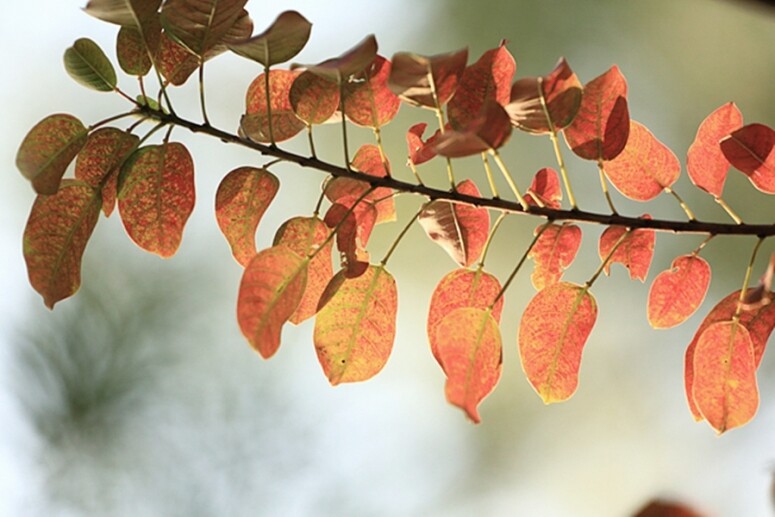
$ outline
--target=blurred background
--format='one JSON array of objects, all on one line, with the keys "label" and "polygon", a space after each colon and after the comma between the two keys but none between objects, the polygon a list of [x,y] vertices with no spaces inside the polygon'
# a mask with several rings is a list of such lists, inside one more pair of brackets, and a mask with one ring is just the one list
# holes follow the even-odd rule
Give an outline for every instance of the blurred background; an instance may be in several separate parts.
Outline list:
[{"label": "blurred background", "polygon": [[[655,497],[680,500],[712,516],[771,516],[770,488],[775,460],[775,361],[766,354],[759,373],[761,405],[755,421],[722,437],[692,419],[684,400],[683,352],[704,315],[721,297],[739,288],[754,239],[717,238],[703,252],[715,271],[710,292],[701,310],[679,329],[658,332],[649,328],[644,314],[649,282],[679,254],[691,251],[702,238],[660,234],[648,283],[632,282],[620,265],[593,286],[601,314],[585,349],[578,391],[570,401],[546,408],[523,377],[516,346],[516,331],[522,311],[533,294],[527,267],[508,291],[502,321],[504,372],[498,388],[481,406],[483,422],[476,427],[444,400],[443,375],[429,352],[424,330],[428,303],[435,285],[454,263],[415,226],[388,265],[399,287],[398,333],[391,359],[380,375],[366,383],[331,388],[316,362],[310,322],[285,328],[280,352],[267,363],[251,350],[238,330],[234,309],[241,270],[216,226],[212,205],[219,178],[234,167],[266,161],[250,152],[176,130],[173,138],[189,145],[196,162],[198,202],[178,254],[168,262],[146,254],[130,243],[116,215],[100,221],[84,257],[82,291],[49,312],[27,282],[20,240],[34,194],[14,166],[16,149],[29,128],[49,113],[70,112],[89,124],[127,108],[119,96],[86,91],[66,76],[60,56],[77,37],[90,36],[113,57],[116,29],[81,12],[85,0],[8,2],[0,21],[5,74],[0,86],[3,120],[0,156],[7,175],[0,193],[0,423],[0,514],[9,516],[444,515],[627,516]],[[585,83],[617,63],[629,81],[630,112],[683,160],[701,119],[723,103],[735,100],[747,121],[775,125],[775,11],[747,2],[712,0],[597,1],[393,0],[378,2],[292,0],[270,3],[251,0],[247,5],[259,33],[284,9],[297,9],[314,23],[310,44],[296,60],[311,64],[340,53],[369,33],[375,33],[384,56],[404,49],[432,55],[468,46],[471,62],[505,38],[518,64],[517,76],[546,75],[563,55]],[[226,54],[207,65],[207,92],[212,123],[235,131],[248,84],[259,72],[257,65]],[[312,213],[323,175],[280,165],[273,167],[283,186],[259,228],[258,245],[269,246],[276,227],[289,217]],[[503,154],[523,189],[538,168],[555,165],[549,138],[515,134]],[[487,269],[504,280],[529,241],[537,220],[512,216],[497,235]],[[773,200],[754,190],[740,173],[730,172],[724,198],[749,222],[771,222],[775,217]],[[564,149],[581,208],[605,211],[594,164],[580,162]],[[405,107],[384,132],[395,175],[406,179],[404,130],[430,114]],[[582,250],[565,278],[583,283],[597,267],[597,227],[585,226]],[[675,187],[701,219],[725,221],[725,214],[684,176]],[[620,212],[685,218],[674,200],[664,196],[646,207],[614,194]],[[172,92],[177,112],[199,120],[197,91],[193,83]],[[323,159],[340,160],[338,129],[321,128],[316,141]],[[369,248],[379,259],[403,224],[379,226]],[[478,160],[456,162],[456,173],[485,185]],[[399,218],[405,222],[420,204],[417,198],[398,199]],[[420,169],[427,182],[444,186],[444,171],[431,164]],[[371,139],[369,130],[351,130],[354,145]],[[775,243],[766,242],[755,273],[761,271]],[[306,140],[299,136],[286,147],[306,153]],[[134,93],[135,81],[123,76],[119,85]]]}]

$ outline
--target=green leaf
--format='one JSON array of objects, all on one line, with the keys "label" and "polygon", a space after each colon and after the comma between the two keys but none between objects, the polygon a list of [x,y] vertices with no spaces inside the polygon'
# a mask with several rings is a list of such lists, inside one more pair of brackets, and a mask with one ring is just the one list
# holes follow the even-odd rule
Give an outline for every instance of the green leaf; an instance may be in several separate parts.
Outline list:
[{"label": "green leaf", "polygon": [[65,51],[64,62],[67,72],[79,83],[94,90],[106,92],[114,91],[117,84],[117,77],[113,66],[100,47],[93,41],[87,38],[80,38],[69,48]]},{"label": "green leaf", "polygon": [[[247,14],[243,9],[248,0],[168,0],[163,6],[161,15],[162,25],[169,35],[189,50],[193,54],[203,58],[208,51],[221,44],[233,43],[240,40],[229,38],[230,33],[240,20],[243,24]],[[245,37],[249,36],[252,29],[252,22],[251,29]]]},{"label": "green leaf", "polygon": [[[119,65],[124,72],[130,75],[140,76],[144,76],[149,72],[152,65],[148,50],[144,41],[142,33],[137,29],[130,27],[122,27],[119,31],[117,38],[116,51]],[[157,48],[158,46],[158,37],[157,39]]]},{"label": "green leaf", "polygon": [[297,11],[287,11],[282,13],[278,17],[266,31],[245,41],[228,45],[231,50],[241,56],[258,62],[267,67],[288,61],[298,54],[306,44],[309,38],[312,24]]}]

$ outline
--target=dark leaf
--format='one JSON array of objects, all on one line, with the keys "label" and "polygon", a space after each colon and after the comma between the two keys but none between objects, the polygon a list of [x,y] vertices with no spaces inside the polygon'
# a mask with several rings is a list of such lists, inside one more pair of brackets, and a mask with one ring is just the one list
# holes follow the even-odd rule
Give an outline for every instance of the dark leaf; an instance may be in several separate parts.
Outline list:
[{"label": "dark leaf", "polygon": [[467,63],[468,49],[462,49],[451,53],[436,55],[428,57],[406,52],[398,53],[393,56],[391,73],[388,83],[391,90],[403,100],[412,104],[433,109],[445,105],[454,94]]},{"label": "dark leaf", "polygon": [[260,63],[266,67],[285,62],[296,56],[306,44],[309,38],[312,24],[297,11],[284,11],[278,17],[266,31],[259,35],[254,36],[246,40],[228,45],[230,49],[237,54]]}]

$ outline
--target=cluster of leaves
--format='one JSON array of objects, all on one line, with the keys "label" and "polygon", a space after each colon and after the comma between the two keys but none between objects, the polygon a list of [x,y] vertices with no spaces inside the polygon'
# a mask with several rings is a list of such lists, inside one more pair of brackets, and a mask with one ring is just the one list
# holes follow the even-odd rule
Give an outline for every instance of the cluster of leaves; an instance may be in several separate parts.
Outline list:
[{"label": "cluster of leaves", "polygon": [[[378,54],[377,40],[371,35],[340,56],[315,64],[273,68],[294,58],[307,43],[312,25],[297,12],[285,12],[262,34],[256,35],[242,0],[90,0],[85,11],[119,27],[115,51],[122,71],[137,78],[140,94],[135,98],[121,91],[113,64],[94,41],[79,38],[64,54],[65,68],[76,80],[93,90],[118,93],[132,104],[131,110],[88,127],[70,114],[51,114],[31,129],[18,150],[17,165],[38,193],[24,233],[24,253],[31,283],[50,308],[79,289],[81,257],[101,213],[109,217],[116,206],[128,235],[140,247],[165,258],[175,254],[195,202],[194,162],[184,144],[170,141],[172,129],[183,127],[248,147],[275,158],[315,167],[330,174],[312,215],[290,218],[277,231],[272,247],[257,250],[256,227],[281,186],[269,165],[240,167],[225,175],[215,195],[215,216],[237,262],[244,267],[237,303],[239,325],[248,342],[266,359],[280,347],[283,325],[315,317],[314,344],[323,370],[332,384],[366,380],[380,371],[389,358],[395,334],[398,289],[385,265],[411,224],[418,221],[430,239],[444,248],[458,267],[443,278],[431,296],[427,328],[430,349],[446,376],[446,398],[478,423],[478,406],[498,383],[502,367],[502,341],[499,327],[505,291],[528,258],[535,262],[531,280],[537,291],[520,319],[518,343],[522,366],[529,382],[546,404],[568,399],[577,389],[582,352],[597,319],[597,305],[590,287],[617,261],[637,280],[647,280],[658,230],[705,232],[708,238],[653,279],[647,305],[648,322],[655,328],[672,328],[689,318],[702,304],[710,282],[711,268],[699,253],[716,234],[733,233],[759,236],[742,288],[719,302],[704,319],[686,353],[686,391],[692,414],[720,432],[749,422],[758,407],[756,372],[775,321],[775,305],[769,304],[775,257],[756,289],[747,288],[755,255],[774,227],[746,224],[720,196],[731,164],[761,191],[775,195],[775,131],[762,124],[743,125],[742,115],[732,102],[719,108],[703,120],[685,161],[690,180],[725,208],[734,224],[701,223],[673,188],[682,170],[678,157],[643,125],[630,119],[625,78],[616,66],[583,85],[564,59],[546,76],[514,79],[517,64],[503,42],[469,65],[467,49],[431,57],[403,51],[388,59]],[[247,87],[245,110],[235,136],[212,127],[207,120],[204,90],[204,63],[226,50],[262,64],[265,70]],[[516,212],[542,218],[527,249],[504,284],[484,269],[487,250],[503,218]],[[539,169],[527,190],[521,192],[499,152],[516,130],[550,137],[560,169]],[[415,124],[406,131],[408,166],[415,181],[396,180],[382,145],[381,128],[392,120],[402,104],[432,111],[439,128],[426,139],[427,122]],[[610,215],[579,211],[562,155],[560,134],[574,154],[597,164]],[[367,248],[374,225],[396,221],[395,193],[412,192],[427,197],[381,261],[372,260]],[[609,182],[626,197],[646,203],[664,192],[676,197],[689,222],[619,216],[608,190]],[[562,279],[581,246],[583,220],[607,224],[599,239],[600,266],[583,285]],[[168,92],[198,71],[203,124],[191,122],[176,115]],[[328,123],[342,124],[343,167],[316,159],[312,127]],[[491,196],[484,196],[473,180],[455,181],[453,159],[480,154]],[[418,167],[433,159],[445,161],[450,190],[425,186]],[[350,155],[347,134],[350,124],[371,129],[376,139]],[[311,157],[296,156],[275,145],[307,130]],[[494,161],[516,200],[504,201],[498,193],[491,166]],[[147,96],[145,78],[153,70],[159,85],[158,96]],[[107,125],[130,115],[139,119],[124,129]],[[163,127],[169,128],[159,144],[146,142]],[[339,253],[339,271],[334,273],[333,244]],[[62,178],[74,160],[74,179]],[[154,126],[140,137],[137,133],[146,122]]]}]

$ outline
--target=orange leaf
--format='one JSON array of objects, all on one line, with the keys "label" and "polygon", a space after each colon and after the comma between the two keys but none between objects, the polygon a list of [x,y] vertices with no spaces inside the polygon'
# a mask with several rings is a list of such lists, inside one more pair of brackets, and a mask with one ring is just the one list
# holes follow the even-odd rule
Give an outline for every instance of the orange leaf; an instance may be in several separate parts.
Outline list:
[{"label": "orange leaf", "polygon": [[717,197],[721,196],[730,164],[722,152],[720,145],[721,139],[742,126],[743,122],[742,114],[734,103],[730,102],[717,109],[705,118],[699,127],[694,141],[688,150],[686,165],[688,174],[691,180],[696,186]]},{"label": "orange leaf", "polygon": [[[461,76],[466,66],[468,55],[468,49],[462,49],[454,52],[431,56],[426,56],[405,52],[394,54],[392,61],[392,68],[388,83],[391,90],[403,100],[408,103],[433,109],[440,107],[447,103],[454,94]],[[431,87],[431,78],[433,83]]]},{"label": "orange leaf", "polygon": [[649,323],[653,328],[660,329],[670,328],[681,324],[695,312],[705,298],[711,280],[711,269],[707,262],[697,255],[687,255],[675,258],[672,263],[671,268],[661,273],[654,279],[649,293],[647,309]]},{"label": "orange leaf", "polygon": [[321,298],[321,308],[315,320],[314,341],[318,357],[324,372],[333,386],[343,382],[356,382],[366,380],[377,374],[385,365],[393,346],[397,308],[397,294],[395,280],[383,267],[371,265],[362,276],[353,279],[344,277],[344,271],[335,275]]},{"label": "orange leaf", "polygon": [[340,101],[340,87],[334,82],[306,70],[295,78],[289,92],[289,100],[295,115],[309,124],[322,124],[330,120],[338,109]]},{"label": "orange leaf", "polygon": [[336,203],[330,207],[325,216],[325,222],[328,227],[336,230],[337,247],[340,253],[345,274],[349,278],[354,278],[363,274],[368,267],[370,258],[368,253],[365,249],[376,221],[377,212],[373,205],[362,202],[357,204],[354,208],[350,210],[356,200],[351,198],[345,198],[344,204]]},{"label": "orange leaf", "polygon": [[502,367],[502,350],[501,337],[497,322],[489,310],[467,307],[457,309],[448,314],[441,320],[436,328],[436,340],[439,344],[438,357],[447,378],[445,386],[446,397],[448,401],[464,410],[473,422],[480,423],[480,418],[477,408],[479,404],[494,388],[500,378]]},{"label": "orange leaf", "polygon": [[[628,269],[631,279],[638,279],[645,282],[653,256],[656,234],[655,230],[647,229],[637,229],[628,235],[616,250],[604,269],[606,274],[610,274],[610,265],[617,262],[622,264]],[[601,259],[605,259],[619,239],[627,230],[619,226],[610,226],[602,233],[599,243],[599,254]],[[651,218],[645,214],[644,218]]]},{"label": "orange leaf", "polygon": [[759,401],[756,377],[756,368],[751,337],[743,325],[733,320],[713,323],[701,334],[694,353],[694,378],[692,392],[694,401],[701,414],[718,433],[743,425],[752,419],[757,410]]},{"label": "orange leaf", "polygon": [[753,185],[764,193],[775,194],[775,130],[762,124],[749,124],[733,132],[721,141],[721,148],[724,155],[733,166],[748,176]]},{"label": "orange leaf", "polygon": [[137,150],[124,165],[119,180],[118,206],[123,224],[130,237],[139,247],[165,258],[171,257],[177,250],[182,239],[183,230],[195,204],[194,165],[191,157],[185,146],[179,143],[165,143],[167,144],[146,146]]},{"label": "orange leaf", "polygon": [[[439,364],[443,367],[438,351],[441,342],[437,337],[436,328],[445,316],[460,308],[474,308],[483,310],[487,309],[501,290],[501,286],[496,277],[480,269],[472,270],[460,268],[452,271],[443,278],[436,287],[431,298],[427,326],[427,330],[431,351]],[[503,306],[503,297],[501,297],[493,307],[492,314],[496,322],[499,322]]]},{"label": "orange leaf", "polygon": [[[571,224],[549,224],[530,251],[528,256],[535,260],[535,269],[531,276],[531,282],[536,289],[540,290],[561,280],[564,271],[572,264],[581,243],[582,233],[578,226]],[[540,230],[541,226],[535,229],[534,234]]]},{"label": "orange leaf", "polygon": [[72,180],[63,180],[58,193],[49,196],[38,195],[32,207],[24,233],[23,242],[23,250],[30,282],[33,288],[43,296],[45,305],[49,308],[53,308],[55,303],[74,294],[80,286],[81,259],[87,242],[91,235],[98,219],[102,202],[98,190],[86,183]]},{"label": "orange leaf", "polygon": [[572,396],[578,386],[578,376],[583,348],[596,320],[597,308],[595,300],[588,288],[561,281],[538,292],[529,303],[522,316],[519,331],[519,347],[522,366],[530,383],[546,404],[563,401]]},{"label": "orange leaf", "polygon": [[239,289],[237,307],[238,321],[242,332],[252,346],[263,358],[267,359],[274,355],[280,345],[282,326],[288,320],[298,307],[304,293],[306,284],[308,260],[302,257],[286,246],[281,244],[261,251],[253,257],[244,270]]},{"label": "orange leaf", "polygon": [[356,124],[373,128],[377,128],[386,124],[392,120],[398,111],[400,104],[399,98],[388,88],[387,83],[391,68],[391,63],[382,56],[377,55],[373,62],[364,70],[356,75],[356,81],[345,83],[345,93],[344,110],[347,117]]},{"label": "orange leaf", "polygon": [[436,137],[433,149],[437,154],[450,158],[465,157],[501,147],[507,142],[512,132],[512,128],[507,114],[501,105],[489,99],[484,105],[479,113],[465,126],[457,130],[447,130]]},{"label": "orange leaf", "polygon": [[525,197],[526,202],[530,205],[539,206],[539,199],[543,207],[554,209],[561,209],[562,191],[558,174],[553,168],[543,168],[538,171],[534,177],[530,187],[527,191]]},{"label": "orange leaf", "polygon": [[[309,262],[307,269],[307,281],[303,296],[298,306],[289,319],[293,324],[298,324],[316,314],[320,298],[333,275],[332,259],[331,257],[332,241],[329,240],[325,245],[324,249],[317,253]],[[316,217],[295,217],[282,224],[275,235],[274,246],[284,244],[301,256],[305,257],[316,251],[325,241],[329,233],[328,228],[322,220]]]},{"label": "orange leaf", "polygon": [[215,210],[218,225],[231,247],[234,257],[244,268],[256,253],[255,234],[260,220],[274,198],[279,188],[279,181],[269,170],[250,167],[241,167],[231,171],[223,178],[216,193]]},{"label": "orange leaf", "polygon": [[[269,70],[269,87],[271,111],[271,123],[272,135],[275,142],[280,142],[291,138],[301,131],[305,126],[304,122],[297,117],[290,102],[290,89],[298,73],[286,70]],[[240,127],[247,137],[257,142],[270,143],[270,119],[267,107],[266,84],[265,74],[260,74],[249,86],[246,96],[246,114],[242,117]]]}]

